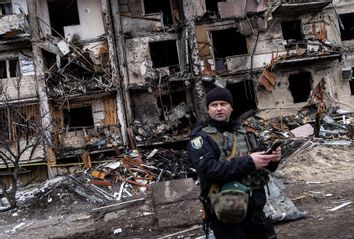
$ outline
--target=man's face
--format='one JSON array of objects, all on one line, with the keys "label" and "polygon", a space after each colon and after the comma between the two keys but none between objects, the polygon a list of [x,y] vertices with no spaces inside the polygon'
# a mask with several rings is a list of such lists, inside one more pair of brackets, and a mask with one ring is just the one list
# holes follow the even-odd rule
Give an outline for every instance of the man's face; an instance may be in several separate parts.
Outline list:
[{"label": "man's face", "polygon": [[214,101],[210,103],[208,107],[208,113],[211,118],[217,121],[229,121],[230,117],[231,114],[233,110],[232,105],[225,101]]}]

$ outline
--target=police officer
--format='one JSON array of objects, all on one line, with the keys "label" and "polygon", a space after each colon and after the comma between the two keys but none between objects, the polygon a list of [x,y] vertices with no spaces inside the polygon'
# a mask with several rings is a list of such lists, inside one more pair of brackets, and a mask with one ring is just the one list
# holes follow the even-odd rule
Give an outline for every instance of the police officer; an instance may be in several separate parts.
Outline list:
[{"label": "police officer", "polygon": [[[204,120],[199,121],[192,131],[188,149],[191,161],[198,173],[201,189],[201,198],[208,221],[216,239],[271,239],[276,238],[273,226],[266,218],[263,209],[266,201],[266,197],[264,187],[268,180],[268,172],[275,171],[281,158],[281,151],[280,147],[270,154],[264,154],[264,152],[255,152],[251,153],[250,142],[246,132],[238,127],[230,118],[233,108],[233,100],[231,92],[225,88],[217,87],[207,93],[206,99],[208,111],[208,117]],[[213,205],[211,198],[211,189],[218,190],[224,185],[235,180],[250,189],[247,193],[247,202],[245,216],[235,222],[225,221],[215,211],[216,205]]]}]

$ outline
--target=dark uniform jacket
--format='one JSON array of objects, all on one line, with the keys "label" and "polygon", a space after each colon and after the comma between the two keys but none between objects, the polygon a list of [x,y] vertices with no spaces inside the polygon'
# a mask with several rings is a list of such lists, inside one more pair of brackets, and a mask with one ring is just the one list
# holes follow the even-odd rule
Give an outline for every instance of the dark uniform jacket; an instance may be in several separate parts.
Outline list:
[{"label": "dark uniform jacket", "polygon": [[[240,181],[248,176],[253,174],[257,171],[253,159],[249,156],[236,156],[230,160],[220,160],[220,151],[218,146],[215,142],[203,129],[208,126],[214,127],[220,132],[235,132],[238,128],[234,122],[219,122],[208,117],[206,120],[198,122],[190,134],[190,142],[188,148],[189,156],[192,164],[195,168],[197,170],[200,182],[202,198],[207,198],[208,192],[211,184],[216,183],[221,185],[225,183],[237,180]],[[258,221],[259,224],[264,224],[265,217],[263,211],[262,211],[266,201],[266,197],[264,187],[263,187],[252,190],[249,202],[248,215],[245,221]],[[224,225],[216,219],[215,215],[211,215],[206,209],[206,212],[215,224],[220,224],[223,232],[227,233],[228,228],[230,229],[229,235],[234,229],[237,233],[237,227],[233,226],[232,228],[225,224],[226,228],[222,228]],[[267,167],[269,171],[275,171],[279,163],[271,162]],[[252,238],[250,237],[239,237],[242,238]],[[238,237],[230,237],[234,239]],[[213,229],[215,233],[216,228]]]}]

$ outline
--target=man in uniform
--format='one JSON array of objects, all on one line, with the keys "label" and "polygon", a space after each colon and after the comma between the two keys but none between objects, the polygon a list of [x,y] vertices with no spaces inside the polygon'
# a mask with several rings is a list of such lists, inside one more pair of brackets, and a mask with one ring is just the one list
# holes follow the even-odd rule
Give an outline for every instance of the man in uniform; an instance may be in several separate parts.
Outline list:
[{"label": "man in uniform", "polygon": [[[201,189],[201,200],[203,204],[208,223],[212,229],[216,239],[275,239],[276,237],[273,226],[266,218],[263,210],[266,200],[265,190],[264,187],[269,180],[268,173],[276,170],[281,158],[281,151],[280,147],[268,154],[264,152],[252,152],[252,143],[248,133],[238,127],[230,118],[233,108],[233,100],[231,92],[225,88],[217,87],[208,92],[206,99],[208,111],[208,116],[205,120],[199,121],[192,131],[188,149],[191,161],[198,173]],[[240,190],[231,190],[231,196],[220,197],[223,186],[230,184],[247,189],[240,193]],[[236,210],[236,216],[234,212],[229,218],[228,211]],[[230,191],[226,190],[225,194],[230,195]],[[241,194],[242,198],[238,200]],[[247,210],[239,210],[243,208]]]}]

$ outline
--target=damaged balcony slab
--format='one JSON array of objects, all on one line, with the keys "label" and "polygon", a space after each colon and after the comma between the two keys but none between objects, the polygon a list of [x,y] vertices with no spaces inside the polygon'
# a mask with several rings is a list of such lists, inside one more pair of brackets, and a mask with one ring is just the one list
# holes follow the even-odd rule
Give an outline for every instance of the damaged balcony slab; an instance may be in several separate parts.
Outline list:
[{"label": "damaged balcony slab", "polygon": [[282,0],[273,8],[272,13],[274,16],[283,15],[299,15],[307,13],[315,13],[320,11],[328,5],[332,3],[332,0],[313,0],[309,1],[299,0]]},{"label": "damaged balcony slab", "polygon": [[333,53],[335,54],[322,55],[314,56],[304,56],[300,58],[280,60],[275,63],[272,67],[272,71],[275,69],[282,69],[297,66],[302,66],[309,65],[321,62],[324,63],[332,61],[334,61],[341,58],[341,54],[337,53]]},{"label": "damaged balcony slab", "polygon": [[7,15],[0,18],[0,35],[1,35],[5,34],[5,38],[10,38],[13,34],[17,35],[20,31],[22,33],[26,32],[26,27],[27,25],[25,15],[15,14],[13,15]]}]

